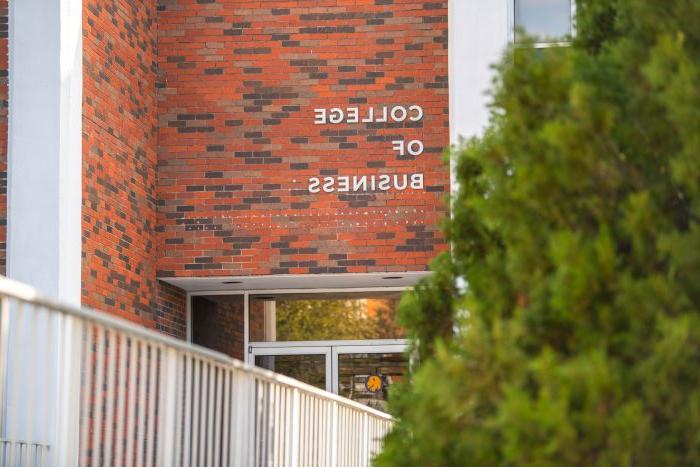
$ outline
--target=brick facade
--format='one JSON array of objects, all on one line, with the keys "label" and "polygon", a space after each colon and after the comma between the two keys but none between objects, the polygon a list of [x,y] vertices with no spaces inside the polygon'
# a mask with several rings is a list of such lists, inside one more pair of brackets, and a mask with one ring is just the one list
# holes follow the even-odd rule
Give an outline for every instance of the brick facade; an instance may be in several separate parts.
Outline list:
[{"label": "brick facade", "polygon": [[5,274],[6,268],[6,249],[7,227],[7,154],[8,132],[8,14],[8,0],[0,0],[0,274]]},{"label": "brick facade", "polygon": [[156,220],[157,110],[156,87],[157,71],[156,56],[157,6],[155,0],[85,0],[83,6],[84,48],[83,163],[82,256],[82,301],[84,305],[113,313],[177,336],[184,337],[184,294],[175,293],[165,284],[158,284],[156,278]]},{"label": "brick facade", "polygon": [[[156,277],[421,271],[446,245],[439,232],[439,221],[446,213],[444,198],[449,188],[449,174],[440,154],[448,142],[447,2],[408,0],[83,0],[84,53],[82,260],[82,304],[110,312],[178,337],[185,336],[185,293]],[[8,0],[0,0],[0,273],[5,269],[8,86],[7,33]],[[424,173],[424,188],[350,193],[311,193],[307,187],[312,177],[406,175]],[[359,107],[360,112],[390,106],[421,105],[425,116],[418,122],[314,125],[315,109]],[[419,156],[398,155],[391,147],[394,140],[421,140],[426,150]]]},{"label": "brick facade", "polygon": [[234,358],[243,360],[244,356],[244,299],[242,295],[234,296],[192,297],[192,341],[196,344],[224,353]]},{"label": "brick facade", "polygon": [[161,281],[157,281],[157,286],[155,328],[159,331],[177,338],[186,339],[187,327],[185,307],[186,294],[183,290]]},{"label": "brick facade", "polygon": [[[159,277],[405,271],[424,270],[438,251],[446,248],[437,226],[446,212],[443,200],[449,186],[449,172],[440,158],[448,140],[447,1],[402,0],[317,0],[313,1],[159,0],[158,65],[162,75],[159,97],[158,273]],[[415,173],[425,173],[425,190],[377,190],[359,193],[308,193],[308,178]],[[419,122],[314,125],[314,108],[359,107],[362,113],[371,107],[422,105],[425,117]],[[419,156],[400,156],[392,150],[392,140],[422,140],[426,151]]]}]

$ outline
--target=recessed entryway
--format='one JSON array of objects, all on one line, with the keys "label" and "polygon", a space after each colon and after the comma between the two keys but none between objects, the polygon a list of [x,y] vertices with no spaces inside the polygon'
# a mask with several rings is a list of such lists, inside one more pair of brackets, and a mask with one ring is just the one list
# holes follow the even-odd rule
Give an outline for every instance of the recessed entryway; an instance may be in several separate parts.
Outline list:
[{"label": "recessed entryway", "polygon": [[251,364],[291,377],[324,390],[333,392],[381,410],[385,410],[389,387],[402,378],[408,369],[407,344],[404,331],[396,322],[396,311],[405,286],[360,289],[264,290],[237,292],[233,295],[215,291],[207,295],[195,294],[191,297],[189,327],[193,342],[222,352]]}]

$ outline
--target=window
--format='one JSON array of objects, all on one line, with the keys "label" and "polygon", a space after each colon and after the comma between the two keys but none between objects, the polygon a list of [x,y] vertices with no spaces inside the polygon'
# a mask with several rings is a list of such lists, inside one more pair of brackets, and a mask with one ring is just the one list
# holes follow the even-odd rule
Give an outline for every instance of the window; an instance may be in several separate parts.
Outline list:
[{"label": "window", "polygon": [[395,322],[395,311],[401,296],[400,292],[383,292],[378,293],[293,294],[272,296],[254,295],[250,297],[249,308],[249,342],[301,341],[340,340],[397,339],[404,338],[404,331]]},{"label": "window", "polygon": [[[338,394],[382,411],[388,411],[387,403],[389,387],[399,381],[408,373],[408,356],[404,353],[338,353],[337,360]],[[378,377],[381,383],[376,389],[370,390],[368,379],[373,376]]]},{"label": "window", "polygon": [[322,354],[321,355],[309,354],[302,354],[298,355],[261,355],[255,356],[254,362],[255,366],[267,369],[301,381],[323,390],[327,390],[326,375],[326,356]]},{"label": "window", "polygon": [[515,42],[521,42],[524,33],[527,37],[534,36],[537,43],[548,44],[566,41],[573,31],[573,11],[574,5],[572,0],[514,0],[514,10]]}]

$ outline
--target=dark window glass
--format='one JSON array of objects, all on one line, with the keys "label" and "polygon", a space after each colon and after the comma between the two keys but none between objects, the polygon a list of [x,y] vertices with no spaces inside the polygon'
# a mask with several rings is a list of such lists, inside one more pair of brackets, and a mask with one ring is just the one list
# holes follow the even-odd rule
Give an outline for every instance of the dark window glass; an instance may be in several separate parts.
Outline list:
[{"label": "dark window glass", "polygon": [[571,26],[572,22],[571,13],[571,0],[515,0],[515,14],[516,42],[521,39],[520,35],[524,33],[529,36],[535,36],[538,41],[547,42],[552,42],[561,41],[571,34]]},{"label": "dark window glass", "polygon": [[325,355],[273,355],[269,356],[255,356],[255,365],[298,380],[324,390],[326,389],[326,370]]}]

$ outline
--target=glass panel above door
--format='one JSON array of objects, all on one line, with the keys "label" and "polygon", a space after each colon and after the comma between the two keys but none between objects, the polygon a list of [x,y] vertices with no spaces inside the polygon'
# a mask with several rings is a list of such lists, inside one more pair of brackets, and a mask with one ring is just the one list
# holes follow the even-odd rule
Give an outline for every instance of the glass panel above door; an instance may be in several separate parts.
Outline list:
[{"label": "glass panel above door", "polygon": [[260,295],[250,296],[249,315],[250,342],[357,340],[384,339],[400,339],[405,337],[404,330],[396,323],[395,313],[402,292],[384,292],[376,293],[293,294],[270,296]]}]

